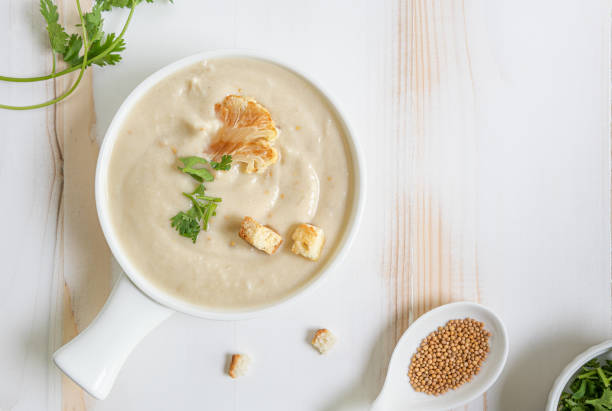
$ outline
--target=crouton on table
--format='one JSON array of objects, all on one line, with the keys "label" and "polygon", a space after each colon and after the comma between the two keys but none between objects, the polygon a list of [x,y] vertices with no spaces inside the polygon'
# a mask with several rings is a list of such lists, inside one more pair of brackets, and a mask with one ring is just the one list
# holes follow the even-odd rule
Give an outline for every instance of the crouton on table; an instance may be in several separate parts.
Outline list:
[{"label": "crouton on table", "polygon": [[251,362],[250,356],[243,354],[233,354],[232,358],[228,374],[229,374],[231,378],[237,378],[246,375]]},{"label": "crouton on table", "polygon": [[326,353],[333,347],[336,342],[336,336],[327,329],[319,329],[315,334],[311,342],[312,345],[322,354]]}]

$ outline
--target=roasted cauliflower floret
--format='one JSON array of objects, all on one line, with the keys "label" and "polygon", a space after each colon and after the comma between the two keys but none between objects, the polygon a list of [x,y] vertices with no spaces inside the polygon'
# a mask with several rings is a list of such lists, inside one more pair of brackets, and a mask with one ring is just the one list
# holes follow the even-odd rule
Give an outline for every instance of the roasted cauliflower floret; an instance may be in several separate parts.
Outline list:
[{"label": "roasted cauliflower floret", "polygon": [[243,96],[233,95],[227,95],[222,102],[215,105],[215,112],[218,118],[222,121],[223,125],[216,134],[207,150],[213,160],[217,161],[224,155],[231,155],[234,162],[239,162],[244,164],[247,173],[260,172],[278,160],[277,150],[270,143],[277,138],[278,132],[268,110],[254,100]]}]

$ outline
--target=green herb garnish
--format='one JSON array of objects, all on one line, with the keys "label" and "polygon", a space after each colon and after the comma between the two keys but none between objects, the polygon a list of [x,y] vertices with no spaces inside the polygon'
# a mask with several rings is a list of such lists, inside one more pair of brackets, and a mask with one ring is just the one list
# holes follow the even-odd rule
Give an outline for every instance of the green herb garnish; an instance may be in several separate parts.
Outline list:
[{"label": "green herb garnish", "polygon": [[217,203],[221,202],[223,200],[218,197],[205,196],[205,188],[203,184],[200,184],[193,193],[184,193],[182,194],[191,199],[193,204],[192,209],[196,209],[196,215],[201,218],[203,229],[207,231],[210,217],[216,214]]},{"label": "green herb garnish", "polygon": [[171,218],[171,226],[175,228],[181,236],[187,237],[192,239],[193,243],[195,243],[200,232],[201,228],[199,219],[196,215],[193,208],[186,212],[179,212],[178,214]]},{"label": "green herb garnish", "polygon": [[596,358],[583,365],[580,371],[571,383],[568,391],[562,393],[558,407],[558,411],[608,411],[612,410],[612,390],[610,386],[612,378],[612,361],[608,360],[603,366]]},{"label": "green herb garnish", "polygon": [[[205,165],[209,163],[206,159],[194,156],[178,158],[185,166],[177,168],[185,173],[190,175],[200,183],[193,192],[189,193],[183,192],[183,195],[190,199],[192,203],[192,207],[186,212],[180,212],[171,218],[171,226],[176,229],[181,236],[191,238],[194,244],[201,230],[207,231],[209,226],[209,221],[211,217],[216,215],[216,211],[218,204],[223,200],[219,197],[207,196],[205,187],[202,181],[214,181],[213,175],[206,168],[195,168],[196,165]],[[231,156],[223,156],[222,161],[214,164],[220,165],[214,169],[228,170],[231,168]],[[215,167],[212,163],[210,161],[211,167]]]},{"label": "green herb garnish", "polygon": [[222,162],[218,162],[212,161],[210,163],[211,167],[216,170],[222,170],[226,171],[230,170],[231,167],[232,157],[231,155],[223,155],[221,161]]},{"label": "green herb garnish", "polygon": [[[124,35],[131,20],[136,6],[144,1],[151,4],[155,0],[96,0],[90,12],[83,13],[79,0],[75,0],[80,22],[77,26],[81,32],[69,36],[64,28],[59,22],[59,15],[57,7],[52,0],[40,0],[40,11],[47,25],[47,29],[52,56],[52,72],[47,75],[32,77],[20,77],[0,76],[0,81],[27,83],[52,79],[63,76],[78,70],[79,75],[71,87],[61,95],[51,100],[37,104],[25,106],[16,106],[0,104],[0,108],[15,110],[28,110],[52,105],[64,99],[74,92],[82,79],[86,69],[94,64],[99,66],[114,65],[122,59],[120,54],[125,48]],[[113,33],[106,34],[103,30],[103,23],[102,12],[108,12],[114,8],[130,8],[130,12],[119,35]],[[67,67],[60,71],[56,71],[58,56],[66,63]]]},{"label": "green herb garnish", "polygon": [[205,181],[209,182],[214,180],[213,175],[205,168],[195,168],[196,165],[205,165],[209,163],[206,159],[200,157],[194,156],[188,157],[182,157],[178,159],[185,165],[182,167],[178,167],[179,170],[185,173],[191,175],[195,179],[200,182]]}]

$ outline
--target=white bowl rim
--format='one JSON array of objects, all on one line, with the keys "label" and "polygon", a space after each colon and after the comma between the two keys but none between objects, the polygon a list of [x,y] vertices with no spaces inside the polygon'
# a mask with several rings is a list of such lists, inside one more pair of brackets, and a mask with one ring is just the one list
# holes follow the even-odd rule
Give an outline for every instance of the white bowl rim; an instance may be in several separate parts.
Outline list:
[{"label": "white bowl rim", "polygon": [[612,339],[608,339],[587,349],[578,355],[566,366],[555,380],[550,391],[546,408],[546,411],[557,411],[560,397],[564,389],[569,381],[574,375],[586,362],[607,352],[612,350]]},{"label": "white bowl rim", "polygon": [[[362,152],[355,134],[335,98],[317,82],[294,67],[277,59],[258,52],[238,49],[225,49],[197,53],[180,59],[161,68],[149,76],[135,87],[117,110],[107,130],[98,155],[95,178],[95,194],[98,217],[104,235],[113,255],[129,279],[146,295],[160,304],[177,311],[199,317],[216,320],[236,320],[252,318],[278,310],[312,293],[324,283],[345,258],[357,233],[364,209],[366,186],[366,175]],[[334,253],[314,278],[287,296],[268,305],[234,311],[219,311],[182,300],[156,287],[139,272],[123,252],[112,228],[109,210],[105,205],[106,197],[106,178],[108,165],[119,130],[127,114],[136,102],[158,82],[184,68],[202,61],[216,58],[249,58],[269,62],[292,72],[302,78],[320,93],[327,101],[346,134],[346,142],[351,157],[353,176],[353,206],[347,222],[347,227]]]}]

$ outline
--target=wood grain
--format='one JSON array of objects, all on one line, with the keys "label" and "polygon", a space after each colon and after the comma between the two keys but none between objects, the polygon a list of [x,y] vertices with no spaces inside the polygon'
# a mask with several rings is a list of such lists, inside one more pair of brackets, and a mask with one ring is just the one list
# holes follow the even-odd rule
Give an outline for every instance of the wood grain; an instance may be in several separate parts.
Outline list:
[{"label": "wood grain", "polygon": [[[396,172],[390,203],[394,205],[394,212],[387,222],[389,237],[383,264],[388,282],[390,310],[393,314],[393,341],[397,341],[411,322],[434,307],[456,300],[479,300],[477,249],[474,217],[477,191],[473,161],[477,154],[477,138],[475,134],[474,85],[463,0],[450,2],[424,0],[400,1],[396,5],[397,26],[393,103],[395,124],[394,143]],[[486,398],[481,401],[486,408]]]},{"label": "wood grain", "polygon": [[390,234],[384,265],[393,298],[389,299],[396,314],[396,340],[412,321],[425,312],[440,304],[459,299],[478,300],[479,295],[476,241],[474,235],[474,221],[476,188],[473,161],[477,148],[474,126],[473,88],[469,52],[466,39],[464,10],[454,2],[437,2],[420,0],[412,2],[400,1],[397,6],[398,22],[397,59],[393,101],[396,123],[394,147],[399,154],[394,165],[400,170],[395,174],[393,197],[394,213],[387,223]]},{"label": "wood grain", "polygon": [[[95,111],[92,86],[92,69],[85,74],[78,88],[70,97],[54,107],[52,123],[58,149],[57,160],[60,166],[63,179],[60,211],[62,224],[59,240],[62,254],[60,258],[63,263],[60,274],[63,295],[62,314],[62,343],[68,342],[93,319],[106,300],[111,284],[111,256],[100,229],[95,208],[94,183],[95,168],[99,147],[96,139],[95,120]],[[62,411],[84,411],[91,398],[68,378],[62,375]],[[79,20],[74,3],[70,1],[60,1],[58,5],[65,27],[75,27]],[[55,96],[62,93],[76,80],[76,73],[54,80]],[[82,7],[86,10],[91,7],[92,0],[82,1]]]}]

